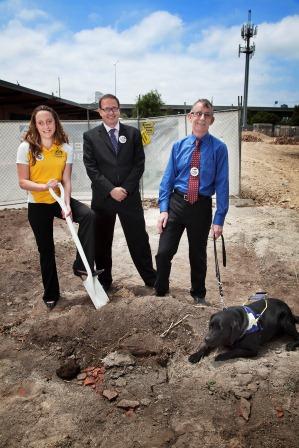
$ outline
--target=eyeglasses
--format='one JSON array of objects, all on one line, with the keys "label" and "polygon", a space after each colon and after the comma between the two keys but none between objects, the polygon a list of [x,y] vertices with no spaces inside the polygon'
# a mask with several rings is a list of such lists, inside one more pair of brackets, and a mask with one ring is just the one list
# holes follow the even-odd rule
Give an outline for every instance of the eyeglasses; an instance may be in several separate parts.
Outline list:
[{"label": "eyeglasses", "polygon": [[201,111],[195,112],[191,111],[190,114],[191,115],[196,116],[200,118],[200,117],[204,116],[204,118],[211,118],[213,114],[209,112],[199,112]]},{"label": "eyeglasses", "polygon": [[112,112],[115,113],[119,111],[119,107],[105,107],[107,108],[102,108],[100,109],[106,113]]}]

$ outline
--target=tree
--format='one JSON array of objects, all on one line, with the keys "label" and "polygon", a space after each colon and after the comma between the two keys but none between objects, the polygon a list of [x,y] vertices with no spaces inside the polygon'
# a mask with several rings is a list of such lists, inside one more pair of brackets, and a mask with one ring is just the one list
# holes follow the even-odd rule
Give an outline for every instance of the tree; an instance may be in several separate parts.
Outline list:
[{"label": "tree", "polygon": [[293,126],[299,126],[299,105],[295,105],[294,108],[293,114],[288,123],[289,124]]},{"label": "tree", "polygon": [[135,117],[138,115],[142,118],[148,117],[159,116],[163,115],[161,109],[164,104],[162,100],[160,95],[157,90],[152,90],[144,95],[138,97],[133,113]]},{"label": "tree", "polygon": [[274,113],[272,113],[261,111],[251,116],[250,121],[251,124],[258,123],[270,123],[273,125],[278,124],[280,121],[280,117]]}]

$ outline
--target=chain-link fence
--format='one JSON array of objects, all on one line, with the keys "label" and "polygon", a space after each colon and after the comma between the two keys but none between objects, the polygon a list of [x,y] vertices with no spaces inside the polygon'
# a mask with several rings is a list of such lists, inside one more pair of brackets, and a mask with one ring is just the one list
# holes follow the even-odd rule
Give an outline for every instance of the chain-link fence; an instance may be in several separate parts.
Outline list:
[{"label": "chain-link fence", "polygon": [[[145,198],[152,197],[158,197],[159,186],[173,143],[191,132],[190,123],[185,115],[177,115],[139,120],[122,120],[122,122],[139,128],[142,134],[146,157],[145,170],[142,181],[142,191]],[[26,191],[19,189],[16,171],[16,151],[28,126],[28,122],[4,122],[0,123],[0,136],[1,146],[0,151],[2,187],[0,191],[0,205],[13,204],[26,202]],[[215,112],[215,121],[210,130],[212,134],[224,141],[228,145],[230,172],[230,195],[239,195],[240,179],[240,150],[239,127],[239,116],[237,110]],[[86,173],[83,161],[83,133],[87,130],[98,125],[99,121],[67,121],[62,123],[74,149],[74,159],[72,179],[73,196],[89,200],[91,197],[90,181]]]},{"label": "chain-link fence", "polygon": [[269,123],[254,123],[252,127],[253,131],[255,131],[260,132],[267,135],[271,137],[297,137],[298,140],[299,134],[299,126],[278,125],[274,125]]}]

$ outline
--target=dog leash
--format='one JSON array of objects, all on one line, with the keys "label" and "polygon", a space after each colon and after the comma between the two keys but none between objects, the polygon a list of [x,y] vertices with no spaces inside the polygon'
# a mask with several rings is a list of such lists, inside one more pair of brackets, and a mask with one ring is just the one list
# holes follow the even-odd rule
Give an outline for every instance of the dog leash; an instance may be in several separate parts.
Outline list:
[{"label": "dog leash", "polygon": [[[217,254],[216,241],[215,235],[213,235],[214,248],[215,266],[216,277],[218,282],[219,291],[220,299],[220,303],[223,310],[225,308],[224,299],[223,286],[221,280],[219,265],[218,258]],[[222,256],[223,266],[226,267],[226,252],[224,238],[222,234],[221,233],[222,249]]]}]

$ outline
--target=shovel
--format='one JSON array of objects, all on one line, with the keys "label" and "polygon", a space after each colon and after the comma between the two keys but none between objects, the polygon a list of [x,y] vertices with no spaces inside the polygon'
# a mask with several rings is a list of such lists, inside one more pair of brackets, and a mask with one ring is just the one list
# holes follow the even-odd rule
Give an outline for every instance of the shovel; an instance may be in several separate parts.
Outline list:
[{"label": "shovel", "polygon": [[[70,230],[78,251],[87,273],[87,278],[82,282],[96,309],[98,309],[106,304],[109,300],[102,286],[98,280],[96,276],[93,276],[88,262],[79,239],[71,217],[67,215],[66,220],[67,224]],[[59,197],[52,188],[49,188],[49,192],[53,197],[59,204],[62,209],[66,214],[67,210],[65,202],[64,189],[61,183],[58,183],[57,187],[59,188],[61,196]]]}]

